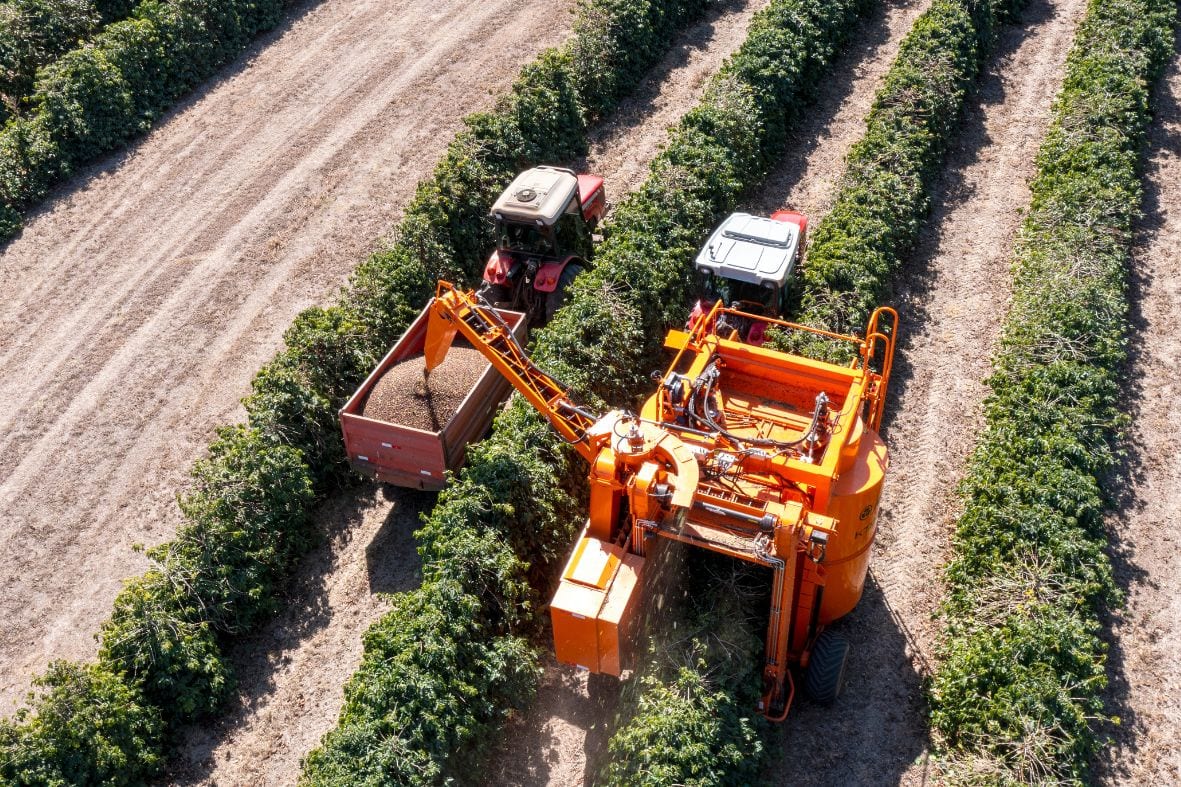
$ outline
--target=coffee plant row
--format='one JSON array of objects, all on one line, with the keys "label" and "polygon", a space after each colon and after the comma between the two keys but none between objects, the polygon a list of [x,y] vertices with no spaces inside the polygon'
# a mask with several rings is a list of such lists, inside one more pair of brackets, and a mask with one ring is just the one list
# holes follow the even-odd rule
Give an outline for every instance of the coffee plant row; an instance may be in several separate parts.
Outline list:
[{"label": "coffee plant row", "polygon": [[[906,36],[869,113],[865,137],[851,150],[833,207],[814,232],[803,268],[802,303],[795,307],[796,319],[820,327],[849,333],[861,331],[871,311],[881,303],[904,255],[912,248],[929,207],[930,192],[970,90],[994,44],[997,24],[1015,10],[1011,0],[935,0]],[[699,750],[717,748],[717,733],[707,722],[723,708],[753,708],[752,690],[761,688],[761,637],[766,619],[754,621],[756,650],[746,659],[690,666],[676,650],[670,663],[665,650],[649,664],[640,689],[628,693],[620,714],[621,722],[611,739],[604,782],[618,785],[681,783],[699,785],[746,784],[757,774],[758,760],[753,756],[718,767],[718,760],[691,756]],[[785,336],[777,340],[786,347],[812,355],[831,355],[832,346]],[[732,619],[734,611],[717,607],[703,611],[702,632],[712,632]],[[742,672],[719,669],[721,663]]]},{"label": "coffee plant row", "polygon": [[1051,126],[1038,155],[1030,209],[1021,229],[1013,263],[1014,293],[990,376],[985,425],[962,486],[965,509],[958,522],[948,577],[947,630],[931,692],[932,717],[951,781],[996,784],[1088,783],[1088,762],[1098,747],[1106,675],[1100,610],[1121,597],[1110,564],[1104,514],[1120,454],[1118,439],[1128,420],[1121,408],[1120,376],[1128,357],[1128,281],[1133,224],[1141,208],[1141,168],[1153,85],[1172,55],[1177,8],[1173,0],[1091,0],[1068,59],[1064,86],[1054,105]]}]

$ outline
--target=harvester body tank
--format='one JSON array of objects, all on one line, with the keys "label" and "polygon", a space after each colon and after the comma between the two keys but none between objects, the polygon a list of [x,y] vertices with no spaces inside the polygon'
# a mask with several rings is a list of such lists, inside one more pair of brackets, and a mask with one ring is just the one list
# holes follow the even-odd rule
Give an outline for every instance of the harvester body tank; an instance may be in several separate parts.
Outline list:
[{"label": "harvester body tank", "polygon": [[833,485],[833,492],[826,513],[838,522],[837,536],[829,541],[825,562],[827,576],[819,623],[826,625],[851,612],[861,598],[870,557],[870,550],[876,536],[878,507],[888,462],[886,444],[876,432],[863,429],[859,439],[850,441],[849,448],[856,452]]},{"label": "harvester body tank", "polygon": [[[457,332],[478,347],[589,464],[589,518],[562,574],[551,606],[557,660],[600,673],[619,675],[633,664],[635,622],[642,613],[643,577],[650,543],[659,538],[695,546],[770,569],[771,589],[761,710],[774,721],[784,718],[795,694],[791,667],[807,667],[811,649],[826,625],[851,611],[862,596],[888,458],[878,434],[897,333],[897,313],[884,307],[872,315],[864,337],[843,336],[717,305],[688,332],[670,331],[664,344],[675,358],[638,415],[620,410],[597,416],[571,402],[564,387],[532,363],[502,319],[471,296],[441,282],[426,340],[426,369],[437,367]],[[841,345],[852,362],[843,365],[752,344],[718,327],[730,320],[760,320],[772,330],[808,332]]]}]

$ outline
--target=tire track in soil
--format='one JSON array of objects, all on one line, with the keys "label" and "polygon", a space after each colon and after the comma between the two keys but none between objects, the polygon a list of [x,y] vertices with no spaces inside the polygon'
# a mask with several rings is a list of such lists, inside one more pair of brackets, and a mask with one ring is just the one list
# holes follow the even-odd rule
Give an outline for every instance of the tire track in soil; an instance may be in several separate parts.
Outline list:
[{"label": "tire track in soil", "polygon": [[[259,634],[236,647],[232,656],[240,681],[239,706],[206,727],[186,729],[169,783],[194,784],[294,783],[299,774],[299,761],[335,723],[343,703],[343,685],[361,662],[363,633],[389,606],[375,594],[408,589],[417,585],[417,554],[410,534],[419,526],[419,513],[432,509],[435,495],[388,488],[382,494],[369,484],[362,493],[341,493],[326,506],[319,518],[332,537],[303,562],[282,613]],[[697,103],[709,78],[741,43],[750,19],[766,0],[731,0],[678,38],[680,42],[610,119],[590,131],[591,151],[577,167],[604,176],[613,201],[640,184],[640,177],[680,116]],[[549,663],[540,695],[558,701],[554,714],[589,716],[580,695],[584,682]],[[374,583],[373,574],[397,577],[394,582]],[[383,538],[393,543],[378,546]]]},{"label": "tire track in soil", "polygon": [[[834,707],[822,708],[800,700],[779,733],[784,752],[773,769],[776,784],[931,784],[939,779],[928,759],[929,742],[921,680],[929,672],[939,628],[934,616],[943,597],[942,573],[960,504],[954,492],[983,421],[982,407],[991,352],[1010,298],[1009,264],[1018,227],[1030,197],[1028,184],[1035,172],[1035,155],[1049,125],[1051,103],[1064,78],[1065,59],[1086,6],[1085,0],[1032,0],[1019,24],[1002,28],[995,55],[968,106],[934,192],[931,214],[888,302],[900,310],[901,328],[884,434],[891,451],[891,470],[883,494],[879,532],[865,596],[856,610],[836,627],[853,644],[844,692]],[[804,185],[795,198],[822,204]],[[855,742],[852,746],[832,747],[832,740]]]},{"label": "tire track in soil", "polygon": [[[814,105],[792,135],[796,142],[745,209],[766,214],[790,203],[816,218],[831,202],[846,152],[865,130],[863,120],[904,35],[929,2],[891,2],[860,24],[852,50],[838,58]],[[543,680],[536,701],[508,725],[504,739],[490,756],[490,771],[497,783],[524,785],[568,785],[588,783],[609,740],[616,696],[609,688],[592,698],[584,675],[547,657]],[[610,148],[633,189],[640,184],[647,165],[629,157],[625,143],[613,141]],[[809,178],[806,188],[784,195],[806,172]],[[703,72],[698,93],[709,77]],[[741,45],[742,35],[731,51]]]},{"label": "tire track in soil", "polygon": [[1175,58],[1153,101],[1157,115],[1149,132],[1150,151],[1145,178],[1145,216],[1138,225],[1132,280],[1131,358],[1127,376],[1131,387],[1126,409],[1133,419],[1124,471],[1114,481],[1125,486],[1123,511],[1110,518],[1117,576],[1128,595],[1126,608],[1115,613],[1109,671],[1111,678],[1107,711],[1121,717],[1121,725],[1104,731],[1114,736],[1114,746],[1106,747],[1097,772],[1103,783],[1123,785],[1181,784],[1181,681],[1176,668],[1181,662],[1181,539],[1176,528],[1176,515],[1181,506],[1181,458],[1176,449],[1177,424],[1181,422],[1181,387],[1174,372],[1181,363],[1181,345],[1174,328],[1181,306],[1181,60]]},{"label": "tire track in soil", "polygon": [[180,520],[174,498],[217,425],[241,418],[239,403],[255,370],[279,348],[282,333],[299,310],[330,295],[391,225],[419,179],[429,174],[465,114],[485,107],[510,84],[521,64],[568,34],[574,1],[534,7],[502,0],[473,7],[458,0],[327,1],[295,10],[281,30],[265,38],[133,148],[90,168],[30,219],[22,235],[4,248],[0,268],[0,364],[0,555],[3,559],[0,602],[0,712],[9,712],[50,657],[89,659],[97,650],[93,638],[123,578],[143,572],[148,561],[128,548],[134,542],[157,543],[171,536]]}]

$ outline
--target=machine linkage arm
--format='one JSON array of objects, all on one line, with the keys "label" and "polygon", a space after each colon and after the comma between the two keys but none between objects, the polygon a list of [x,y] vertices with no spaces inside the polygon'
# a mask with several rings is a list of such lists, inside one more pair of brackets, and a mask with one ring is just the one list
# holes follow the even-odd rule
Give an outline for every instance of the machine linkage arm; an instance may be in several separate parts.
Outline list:
[{"label": "machine linkage arm", "polygon": [[566,391],[561,385],[532,362],[508,326],[495,310],[479,302],[473,292],[464,292],[448,282],[439,281],[435,298],[431,305],[424,351],[426,375],[441,364],[458,332],[496,368],[551,424],[562,437],[573,445],[587,461],[592,461],[600,449],[598,442],[588,438],[588,433],[599,418],[571,402]]}]

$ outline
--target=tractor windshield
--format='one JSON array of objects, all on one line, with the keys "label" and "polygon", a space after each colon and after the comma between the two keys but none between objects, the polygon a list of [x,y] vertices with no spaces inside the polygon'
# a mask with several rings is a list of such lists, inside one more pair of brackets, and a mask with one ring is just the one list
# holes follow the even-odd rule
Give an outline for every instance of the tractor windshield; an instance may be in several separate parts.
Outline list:
[{"label": "tractor windshield", "polygon": [[548,228],[541,227],[531,224],[504,222],[500,225],[498,236],[498,249],[527,254],[532,254],[544,256],[556,256],[556,251],[551,232]]},{"label": "tractor windshield", "polygon": [[777,311],[777,294],[775,289],[717,276],[707,276],[706,281],[706,292],[710,300],[722,300],[727,307],[739,306],[742,310],[768,313],[774,315]]}]

